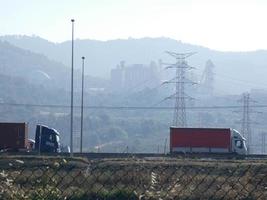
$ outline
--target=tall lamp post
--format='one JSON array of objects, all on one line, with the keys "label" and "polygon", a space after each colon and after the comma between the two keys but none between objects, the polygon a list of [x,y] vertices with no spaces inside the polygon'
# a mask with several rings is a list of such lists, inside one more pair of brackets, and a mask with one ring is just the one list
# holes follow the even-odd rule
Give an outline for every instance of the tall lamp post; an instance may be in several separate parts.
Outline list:
[{"label": "tall lamp post", "polygon": [[81,104],[81,129],[80,133],[81,131],[80,135],[81,133],[80,138],[80,153],[82,153],[83,147],[83,107],[84,101],[83,103],[84,91],[84,64],[85,58],[83,55],[82,60],[82,89]]},{"label": "tall lamp post", "polygon": [[74,59],[74,19],[71,19],[72,25],[72,47],[71,64],[71,111],[70,128],[70,156],[73,157],[73,80],[74,62],[73,63]]}]

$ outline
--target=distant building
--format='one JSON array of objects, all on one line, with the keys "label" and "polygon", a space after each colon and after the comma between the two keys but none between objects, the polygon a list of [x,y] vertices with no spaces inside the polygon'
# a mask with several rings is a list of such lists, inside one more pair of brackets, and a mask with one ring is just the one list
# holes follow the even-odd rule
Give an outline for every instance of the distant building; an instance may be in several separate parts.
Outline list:
[{"label": "distant building", "polygon": [[110,77],[111,83],[111,85],[110,86],[112,90],[119,91],[123,89],[124,88],[125,72],[125,62],[123,61],[121,61],[119,65],[118,64],[116,68],[111,70],[111,75],[110,73],[111,79]]},{"label": "distant building", "polygon": [[128,90],[139,91],[145,88],[153,88],[160,84],[161,80],[160,66],[155,63],[156,62],[151,62],[150,65],[139,64],[135,64],[129,65],[126,66],[124,61],[121,61],[119,65],[114,69],[111,70],[111,75],[110,79],[111,83],[111,89],[114,91],[126,91]]}]

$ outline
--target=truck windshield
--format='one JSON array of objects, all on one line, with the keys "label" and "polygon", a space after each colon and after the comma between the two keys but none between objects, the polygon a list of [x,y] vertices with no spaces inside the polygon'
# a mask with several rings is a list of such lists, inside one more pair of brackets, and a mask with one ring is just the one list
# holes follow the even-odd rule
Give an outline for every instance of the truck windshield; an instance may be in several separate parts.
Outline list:
[{"label": "truck windshield", "polygon": [[59,142],[59,137],[60,136],[56,135],[56,141]]},{"label": "truck windshield", "polygon": [[240,140],[236,140],[235,143],[236,147],[241,149],[242,147],[243,149],[243,142]]}]

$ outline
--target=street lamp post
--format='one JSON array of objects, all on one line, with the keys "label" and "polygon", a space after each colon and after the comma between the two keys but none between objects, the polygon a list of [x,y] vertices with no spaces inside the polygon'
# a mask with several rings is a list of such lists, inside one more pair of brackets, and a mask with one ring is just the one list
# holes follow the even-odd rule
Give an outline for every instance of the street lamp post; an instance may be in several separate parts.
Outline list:
[{"label": "street lamp post", "polygon": [[72,25],[72,47],[71,64],[71,111],[70,128],[70,156],[73,157],[73,79],[74,65],[73,67],[74,63],[74,19],[71,19]]},{"label": "street lamp post", "polygon": [[80,153],[82,153],[83,147],[83,107],[84,101],[83,103],[84,93],[84,64],[85,58],[83,55],[82,60],[82,89],[81,104],[81,128],[80,143]]}]

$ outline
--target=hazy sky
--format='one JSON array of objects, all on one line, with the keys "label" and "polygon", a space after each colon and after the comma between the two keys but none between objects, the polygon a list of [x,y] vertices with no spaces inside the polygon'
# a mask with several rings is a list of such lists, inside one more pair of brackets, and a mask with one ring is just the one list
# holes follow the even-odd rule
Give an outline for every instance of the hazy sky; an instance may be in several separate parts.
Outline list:
[{"label": "hazy sky", "polygon": [[37,35],[54,42],[58,42],[69,40],[71,36],[71,18],[75,18],[75,38],[106,40],[131,37],[135,38],[148,37],[168,37],[190,43],[202,45],[210,48],[219,50],[242,51],[260,49],[267,49],[267,0],[0,0],[1,5],[0,12],[0,35],[13,34]]}]

